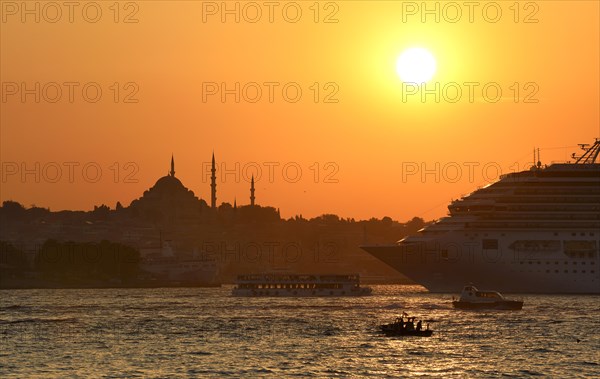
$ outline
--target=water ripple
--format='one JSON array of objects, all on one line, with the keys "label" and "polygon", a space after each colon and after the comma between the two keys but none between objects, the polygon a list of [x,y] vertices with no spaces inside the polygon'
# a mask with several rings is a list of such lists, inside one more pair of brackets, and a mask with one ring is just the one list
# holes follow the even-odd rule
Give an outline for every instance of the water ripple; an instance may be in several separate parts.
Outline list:
[{"label": "water ripple", "polygon": [[[375,286],[374,296],[360,298],[242,299],[229,296],[229,288],[194,289],[31,290],[3,291],[0,295],[0,377],[86,377],[129,378],[198,377],[370,377],[385,378],[414,376],[448,378],[479,377],[565,377],[569,376],[600,377],[599,349],[600,343],[599,296],[526,296],[524,310],[517,312],[453,310],[448,295],[430,294],[416,287]],[[403,311],[425,319],[435,331],[431,338],[387,338],[379,333],[378,325],[392,320]]]}]

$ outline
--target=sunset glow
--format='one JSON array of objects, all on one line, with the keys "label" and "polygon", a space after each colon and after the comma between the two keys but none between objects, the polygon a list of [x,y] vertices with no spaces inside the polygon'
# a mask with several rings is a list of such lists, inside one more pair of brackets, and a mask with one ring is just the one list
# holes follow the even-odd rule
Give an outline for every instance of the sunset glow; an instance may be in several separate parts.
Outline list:
[{"label": "sunset glow", "polygon": [[400,79],[405,82],[419,84],[427,82],[432,78],[436,70],[436,61],[433,55],[427,50],[423,48],[410,48],[403,52],[398,59],[396,67]]},{"label": "sunset glow", "polygon": [[[102,1],[102,18],[93,24],[83,17],[80,7],[74,10],[72,24],[65,8],[59,21],[50,23],[53,7],[40,8],[39,24],[33,15],[22,14],[19,2],[5,10],[0,41],[3,90],[0,153],[4,165],[0,200],[15,200],[24,204],[61,209],[93,209],[93,205],[129,204],[166,172],[172,152],[176,157],[179,177],[198,196],[206,200],[211,192],[204,168],[214,150],[219,168],[219,202],[249,201],[247,193],[252,172],[257,178],[256,202],[278,207],[284,217],[333,213],[346,217],[436,218],[445,215],[448,201],[507,172],[529,167],[532,148],[541,147],[543,162],[568,160],[578,143],[587,143],[599,134],[598,1],[539,2],[536,9],[502,1],[501,18],[496,20],[494,4],[461,10],[460,20],[452,3],[440,2],[438,14],[426,13],[418,2],[353,2],[323,3],[317,8],[302,1],[300,18],[296,21],[295,5],[274,7],[271,23],[268,7],[262,7],[256,22],[257,9],[240,2],[239,12],[227,13],[218,2],[181,2],[168,7],[162,2],[121,3],[118,13]],[[430,79],[421,89],[402,82]],[[412,48],[424,49],[419,54],[409,53],[405,67],[402,53]],[[457,179],[450,176],[450,166],[462,168]],[[564,68],[574,64],[578,67],[565,77]],[[93,178],[98,166],[103,170],[99,178]],[[302,169],[297,181],[293,172]],[[62,169],[58,176],[54,162]]]},{"label": "sunset glow", "polygon": [[295,0],[106,0],[0,0],[0,377],[13,378],[113,377],[188,378],[545,377],[600,377],[600,91],[600,1]]}]

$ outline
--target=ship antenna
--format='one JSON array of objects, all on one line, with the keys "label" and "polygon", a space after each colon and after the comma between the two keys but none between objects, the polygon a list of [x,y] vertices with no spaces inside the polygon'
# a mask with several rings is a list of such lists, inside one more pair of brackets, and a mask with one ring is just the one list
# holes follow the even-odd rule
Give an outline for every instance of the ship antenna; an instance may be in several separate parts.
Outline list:
[{"label": "ship antenna", "polygon": [[593,145],[588,148],[589,144],[579,144],[581,149],[585,151],[580,157],[573,156],[573,158],[577,158],[576,163],[587,164],[594,164],[600,152],[600,139],[596,139]]}]

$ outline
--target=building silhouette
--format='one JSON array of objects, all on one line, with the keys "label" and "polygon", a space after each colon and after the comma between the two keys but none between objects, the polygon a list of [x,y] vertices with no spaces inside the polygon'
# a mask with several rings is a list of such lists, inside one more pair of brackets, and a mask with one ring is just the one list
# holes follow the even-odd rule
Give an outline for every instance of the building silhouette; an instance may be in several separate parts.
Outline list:
[{"label": "building silhouette", "polygon": [[214,153],[213,151],[212,157],[211,178],[211,207],[212,209],[216,209],[216,198],[217,200],[216,193],[216,185],[217,187],[216,180],[216,173],[215,160]]},{"label": "building silhouette", "polygon": [[254,180],[254,176],[252,175],[250,193],[250,205],[253,206],[255,205],[255,191]]},{"label": "building silhouette", "polygon": [[137,215],[157,223],[166,222],[172,223],[178,221],[191,221],[198,218],[203,209],[208,207],[205,201],[195,196],[194,192],[185,187],[175,175],[175,165],[174,158],[172,155],[170,170],[166,176],[159,178],[153,186],[144,192],[141,197],[132,201],[130,207],[133,211]]}]

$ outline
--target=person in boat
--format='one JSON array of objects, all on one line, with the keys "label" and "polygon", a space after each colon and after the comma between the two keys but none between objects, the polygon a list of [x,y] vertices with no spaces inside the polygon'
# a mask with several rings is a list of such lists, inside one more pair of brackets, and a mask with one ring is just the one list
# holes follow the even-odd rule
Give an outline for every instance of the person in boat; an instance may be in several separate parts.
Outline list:
[{"label": "person in boat", "polygon": [[416,329],[417,331],[421,331],[422,329],[422,322],[420,319],[417,323]]},{"label": "person in boat", "polygon": [[400,317],[396,319],[396,323],[395,323],[396,325],[399,329],[403,329],[404,327],[404,322],[403,317]]},{"label": "person in boat", "polygon": [[406,324],[406,330],[414,330],[414,316],[413,318],[409,318]]}]

